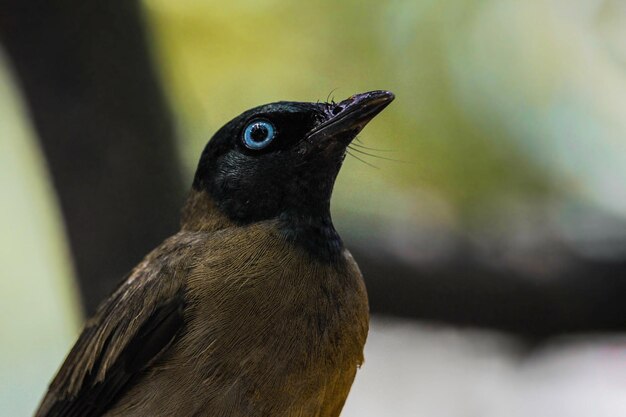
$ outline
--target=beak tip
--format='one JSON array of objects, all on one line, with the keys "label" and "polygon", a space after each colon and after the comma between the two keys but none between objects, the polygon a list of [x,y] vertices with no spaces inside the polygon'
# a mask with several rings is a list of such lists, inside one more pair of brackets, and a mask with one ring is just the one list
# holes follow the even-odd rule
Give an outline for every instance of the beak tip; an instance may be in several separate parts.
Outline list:
[{"label": "beak tip", "polygon": [[372,118],[374,117],[390,104],[395,98],[395,94],[390,91],[384,90],[375,90],[369,92],[358,94],[354,96],[353,101],[357,106],[365,110],[364,113],[368,114]]},{"label": "beak tip", "polygon": [[382,98],[389,102],[393,101],[395,99],[395,95],[393,92],[385,90],[376,90],[378,91],[373,92],[382,97],[380,98]]},{"label": "beak tip", "polygon": [[352,132],[352,138],[360,131],[378,114],[392,102],[395,98],[394,93],[386,90],[376,90],[354,95],[334,106],[340,110],[338,113],[333,112],[329,119],[325,122],[318,126],[309,133],[309,137],[316,135],[321,135],[330,137],[339,133]]},{"label": "beak tip", "polygon": [[395,98],[395,94],[390,91],[386,90],[375,90],[364,93],[355,94],[347,100],[356,101],[364,101],[373,102],[388,103],[392,102]]}]

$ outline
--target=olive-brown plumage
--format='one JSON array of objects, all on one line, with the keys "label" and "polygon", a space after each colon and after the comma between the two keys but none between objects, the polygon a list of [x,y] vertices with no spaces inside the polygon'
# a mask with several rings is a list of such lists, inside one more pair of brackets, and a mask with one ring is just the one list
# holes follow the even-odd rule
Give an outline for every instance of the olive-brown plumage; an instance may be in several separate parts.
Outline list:
[{"label": "olive-brown plumage", "polygon": [[183,216],[181,231],[161,244],[138,265],[90,319],[52,383],[35,416],[293,416],[338,417],[361,361],[368,328],[367,296],[359,269],[332,226],[328,205],[332,188],[349,142],[367,122],[394,98],[385,91],[354,96],[340,104],[276,103],[250,110],[229,123],[217,133],[205,148]]}]

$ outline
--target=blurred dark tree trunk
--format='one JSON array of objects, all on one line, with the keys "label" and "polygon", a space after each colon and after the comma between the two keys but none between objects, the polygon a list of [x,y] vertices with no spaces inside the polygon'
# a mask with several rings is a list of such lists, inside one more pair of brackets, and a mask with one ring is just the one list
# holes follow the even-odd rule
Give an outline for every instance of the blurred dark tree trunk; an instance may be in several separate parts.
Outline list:
[{"label": "blurred dark tree trunk", "polygon": [[146,253],[164,238],[176,230],[183,189],[176,150],[173,123],[155,72],[140,3],[133,0],[95,1],[71,0],[1,0],[0,5],[0,38],[11,60],[25,95],[58,193],[73,254],[86,312],[91,314],[99,302]]}]

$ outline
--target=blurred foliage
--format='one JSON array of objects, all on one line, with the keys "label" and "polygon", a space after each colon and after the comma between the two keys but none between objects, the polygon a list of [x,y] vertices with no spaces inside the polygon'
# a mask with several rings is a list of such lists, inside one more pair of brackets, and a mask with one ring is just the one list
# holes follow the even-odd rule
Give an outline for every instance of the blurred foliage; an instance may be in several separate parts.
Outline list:
[{"label": "blurred foliage", "polygon": [[461,32],[482,1],[464,0],[443,2],[398,0],[385,2],[367,1],[330,2],[234,1],[221,4],[196,0],[173,2],[162,0],[145,0],[156,38],[156,47],[166,85],[179,118],[183,141],[181,147],[190,176],[202,148],[213,132],[228,120],[247,108],[275,100],[323,101],[335,97],[339,100],[354,93],[372,89],[388,89],[396,93],[398,99],[360,135],[366,146],[395,152],[365,151],[401,161],[392,162],[353,152],[357,156],[377,166],[379,171],[350,157],[338,183],[334,204],[342,211],[379,213],[392,210],[394,198],[379,199],[381,194],[390,197],[396,190],[400,195],[433,194],[431,199],[451,202],[449,221],[457,222],[492,196],[502,192],[542,194],[551,188],[544,174],[517,149],[514,143],[501,137],[504,132],[479,130],[459,107],[451,80],[450,41]]}]

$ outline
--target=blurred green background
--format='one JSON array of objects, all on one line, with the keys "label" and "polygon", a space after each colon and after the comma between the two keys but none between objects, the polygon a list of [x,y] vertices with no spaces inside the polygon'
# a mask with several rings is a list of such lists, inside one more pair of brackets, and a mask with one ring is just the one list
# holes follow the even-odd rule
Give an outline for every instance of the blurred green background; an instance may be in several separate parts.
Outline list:
[{"label": "blurred green background", "polygon": [[[454,264],[459,246],[469,245],[472,264],[498,264],[491,271],[521,270],[530,283],[562,278],[572,268],[609,260],[621,266],[626,254],[626,4],[620,0],[460,0],[440,1],[426,0],[289,2],[285,0],[212,2],[197,0],[146,0],[141,4],[150,54],[174,121],[176,152],[171,154],[188,187],[200,152],[213,132],[240,112],[263,103],[281,100],[310,101],[340,100],[355,93],[379,88],[393,91],[398,99],[359,136],[372,155],[355,154],[368,163],[348,157],[337,184],[332,207],[337,229],[351,240],[365,259],[384,256],[390,264],[388,277],[395,276],[394,260],[416,268],[428,279],[423,267]],[[0,324],[0,416],[30,415],[62,357],[76,337],[83,319],[71,253],[60,206],[33,120],[33,114],[20,83],[16,55],[8,41],[13,22],[11,9],[0,11],[0,27],[7,43],[0,56],[0,293],[2,309]],[[92,55],[99,53],[88,40],[71,37]],[[593,311],[586,319],[585,331],[595,331]],[[623,308],[606,313],[619,322]],[[122,72],[125,62],[117,62],[108,70]],[[489,290],[478,290],[489,299]],[[56,13],[43,18],[56,20]],[[446,304],[445,298],[432,303]]]},{"label": "blurred green background", "polygon": [[[382,167],[379,172],[351,158],[341,180],[334,203],[345,209],[356,206],[351,201],[356,195],[369,200],[366,205],[376,204],[375,193],[391,188],[399,191],[423,188],[449,201],[461,215],[499,191],[543,193],[549,187],[533,162],[520,153],[514,143],[508,142],[492,129],[480,130],[468,113],[483,94],[472,79],[468,88],[475,97],[466,109],[454,75],[456,61],[462,59],[463,42],[472,29],[468,20],[476,18],[482,2],[460,1],[451,2],[413,1],[375,2],[322,2],[310,3],[234,1],[216,8],[212,3],[199,1],[171,2],[154,0],[146,2],[149,19],[155,31],[156,48],[164,79],[182,130],[182,150],[187,173],[191,175],[208,135],[236,114],[259,103],[282,100],[324,101],[331,96],[339,99],[357,92],[382,88],[397,92],[399,102],[363,133],[362,138],[371,147],[396,151],[379,155],[405,161],[397,164],[363,158]],[[492,38],[493,48],[498,48],[501,41]]]}]

